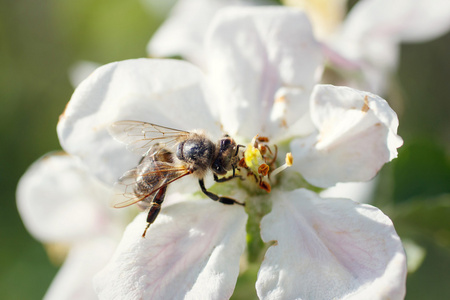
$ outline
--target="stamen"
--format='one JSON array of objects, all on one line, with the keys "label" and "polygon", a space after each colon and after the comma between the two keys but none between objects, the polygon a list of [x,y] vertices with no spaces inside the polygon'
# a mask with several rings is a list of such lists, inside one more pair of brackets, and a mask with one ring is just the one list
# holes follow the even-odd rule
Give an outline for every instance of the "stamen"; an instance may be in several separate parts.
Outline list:
[{"label": "stamen", "polygon": [[252,140],[250,144],[248,144],[244,153],[244,157],[239,162],[239,167],[245,169],[247,172],[247,177],[252,175],[259,187],[267,192],[271,192],[271,186],[269,178],[270,178],[272,174],[275,175],[292,165],[293,159],[291,153],[286,154],[286,163],[282,166],[275,169],[276,161],[278,150],[277,145],[270,145],[274,147],[275,151],[273,153],[268,144],[269,140],[267,137],[261,137],[257,135]]},{"label": "stamen", "polygon": [[262,180],[259,185],[260,188],[263,189],[269,193],[271,192],[271,187],[269,183],[265,181]]},{"label": "stamen", "polygon": [[245,157],[244,157],[242,158],[241,158],[238,164],[239,167],[246,169],[248,169],[248,167],[245,161]]},{"label": "stamen", "polygon": [[258,167],[258,173],[263,176],[267,176],[269,172],[269,168],[270,169],[268,165],[264,163]]},{"label": "stamen", "polygon": [[285,164],[284,164],[276,169],[271,173],[271,176],[276,176],[276,175],[284,170],[289,167],[292,166],[293,162],[293,157],[291,153],[287,153],[286,156],[285,160]]},{"label": "stamen", "polygon": [[292,166],[293,164],[293,157],[292,152],[291,154],[290,152],[286,154],[285,161],[288,167]]},{"label": "stamen", "polygon": [[258,145],[258,148],[262,156],[264,156],[267,152],[267,147],[263,145]]}]

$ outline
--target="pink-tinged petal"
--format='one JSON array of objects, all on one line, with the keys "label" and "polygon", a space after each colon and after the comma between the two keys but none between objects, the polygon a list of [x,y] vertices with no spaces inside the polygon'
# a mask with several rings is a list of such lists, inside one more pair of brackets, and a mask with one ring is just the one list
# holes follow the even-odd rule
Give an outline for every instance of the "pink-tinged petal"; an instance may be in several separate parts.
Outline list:
[{"label": "pink-tinged petal", "polygon": [[93,287],[93,278],[107,263],[113,254],[118,241],[106,238],[99,238],[91,241],[78,244],[71,249],[64,263],[58,272],[47,292],[44,298],[46,300],[58,300],[62,299],[69,300],[79,300],[98,299]]},{"label": "pink-tinged petal", "polygon": [[264,242],[274,242],[267,252],[258,275],[256,286],[259,299],[403,299],[405,292],[406,270],[406,257],[400,240],[390,219],[374,206],[359,204],[348,199],[323,199],[313,192],[303,189],[276,195],[273,202],[272,212],[264,217],[261,224],[261,234]]},{"label": "pink-tinged petal", "polygon": [[366,36],[353,38],[355,37],[339,36],[329,44],[329,48],[326,54],[333,63],[347,70],[354,71],[354,66],[358,66],[362,74],[361,78],[354,78],[354,76],[347,80],[357,88],[370,91],[374,93],[385,94],[386,90],[389,85],[388,79],[397,66],[399,57],[399,49],[398,44],[387,37],[369,38]]},{"label": "pink-tinged petal", "polygon": [[140,157],[126,150],[125,146],[112,138],[107,129],[112,122],[122,120],[130,120],[143,121],[183,130],[191,130],[197,128],[207,129],[213,135],[220,136],[220,128],[212,114],[205,97],[205,89],[202,72],[196,67],[183,61],[169,60],[136,59],[113,63],[100,67],[78,86],[60,119],[57,129],[62,147],[69,153],[80,157],[92,172],[106,183],[112,184],[126,171],[137,165]]},{"label": "pink-tinged petal", "polygon": [[336,65],[344,69],[353,71],[358,70],[362,67],[360,63],[358,61],[349,59],[338,52],[329,45],[325,44],[322,44],[322,50],[325,56]]},{"label": "pink-tinged petal", "polygon": [[[209,75],[217,95],[221,114],[221,120],[225,130],[232,135],[238,134],[250,138],[257,134],[277,136],[305,114],[304,105],[313,86],[321,76],[323,58],[319,45],[313,36],[311,26],[306,16],[297,10],[284,7],[248,7],[244,8],[229,8],[221,10],[216,16],[206,38],[206,43]],[[287,108],[273,106],[277,102],[286,101]]]},{"label": "pink-tinged petal", "polygon": [[111,261],[95,278],[94,283],[100,299],[228,299],[233,292],[239,271],[239,260],[245,246],[245,229],[247,216],[243,208],[237,205],[227,206],[207,199],[185,201],[165,208],[148,230],[145,238],[140,237],[146,225],[146,214],[142,213],[129,225],[117,250]]},{"label": "pink-tinged petal", "polygon": [[62,153],[58,154],[49,154],[40,159],[31,166],[19,181],[17,191],[17,204],[19,212],[26,227],[33,236],[44,242],[71,242],[110,232],[113,221],[112,210],[109,206],[109,199],[113,192],[87,173],[76,158]]},{"label": "pink-tinged petal", "polygon": [[397,134],[398,121],[397,116],[384,99],[370,93],[360,91],[345,87],[337,87],[329,85],[317,85],[311,97],[312,102],[311,115],[318,132],[307,138],[295,140],[291,143],[291,149],[295,160],[294,167],[312,184],[322,187],[329,187],[334,185],[338,182],[344,182],[367,181],[374,177],[382,166],[397,156],[397,148],[402,145],[402,140]]},{"label": "pink-tinged petal", "polygon": [[343,36],[355,39],[388,39],[398,42],[402,41],[411,42],[417,42],[430,40],[446,33],[450,28],[450,2],[446,0],[396,0],[395,2],[388,0],[364,0],[357,3],[349,14],[344,25]]}]

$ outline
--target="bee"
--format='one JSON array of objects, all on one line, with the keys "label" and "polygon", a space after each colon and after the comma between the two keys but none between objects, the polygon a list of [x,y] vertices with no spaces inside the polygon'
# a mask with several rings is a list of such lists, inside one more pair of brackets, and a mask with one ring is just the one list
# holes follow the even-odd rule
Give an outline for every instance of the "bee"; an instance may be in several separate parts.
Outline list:
[{"label": "bee", "polygon": [[[187,175],[192,175],[197,178],[202,192],[211,199],[227,205],[239,204],[245,205],[231,198],[220,196],[208,191],[205,186],[204,179],[208,172],[212,171],[215,182],[223,182],[240,176],[236,176],[236,169],[240,160],[239,155],[239,149],[244,145],[239,145],[227,134],[215,143],[208,138],[203,131],[184,131],[145,122],[135,121],[119,121],[111,124],[108,129],[109,133],[118,141],[127,145],[127,149],[142,156],[137,167],[126,172],[119,179],[116,185],[122,192],[126,199],[113,205],[117,208],[125,207],[137,203],[142,208],[148,208],[147,225],[141,237],[145,237],[147,231],[158,215],[165,197],[167,188],[169,184]],[[224,176],[231,170],[233,175]]]}]

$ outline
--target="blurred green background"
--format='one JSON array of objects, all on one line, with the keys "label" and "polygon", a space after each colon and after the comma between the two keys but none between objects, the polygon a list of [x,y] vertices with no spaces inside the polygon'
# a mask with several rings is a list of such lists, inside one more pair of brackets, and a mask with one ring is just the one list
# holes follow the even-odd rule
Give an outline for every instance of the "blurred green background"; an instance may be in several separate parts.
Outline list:
[{"label": "blurred green background", "polygon": [[[151,35],[165,17],[162,13],[153,14],[137,0],[40,0],[0,0],[0,121],[1,143],[0,194],[0,294],[2,299],[41,299],[59,267],[50,262],[43,246],[27,233],[18,214],[15,202],[15,189],[19,178],[34,161],[47,152],[60,149],[56,133],[57,120],[74,90],[68,80],[68,69],[79,60],[89,60],[103,64],[114,61],[146,56],[145,47]],[[383,168],[374,203],[391,217],[402,239],[412,241],[423,250],[426,255],[421,265],[407,277],[407,299],[450,299],[450,123],[450,33],[428,43],[403,45],[399,70],[392,91],[386,97],[400,116],[399,132],[406,144],[399,150],[399,158]]]}]

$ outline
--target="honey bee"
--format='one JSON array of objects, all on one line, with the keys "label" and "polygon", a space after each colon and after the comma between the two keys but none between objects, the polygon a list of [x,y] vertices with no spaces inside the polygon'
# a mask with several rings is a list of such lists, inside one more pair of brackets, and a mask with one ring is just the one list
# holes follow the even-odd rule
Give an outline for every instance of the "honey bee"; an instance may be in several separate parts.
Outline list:
[{"label": "honey bee", "polygon": [[[108,129],[110,134],[117,140],[127,145],[128,150],[143,155],[137,167],[125,172],[115,185],[120,188],[126,199],[113,206],[117,208],[125,207],[136,203],[142,208],[148,208],[147,225],[141,237],[145,237],[148,228],[153,223],[160,211],[169,184],[185,176],[190,175],[197,177],[202,192],[211,199],[227,205],[245,205],[229,197],[219,196],[207,190],[204,183],[204,179],[208,172],[212,171],[215,182],[223,182],[235,178],[239,160],[239,148],[245,146],[237,144],[230,136],[226,135],[216,143],[212,142],[203,131],[184,131],[144,122],[136,121],[119,121],[111,124]],[[233,175],[224,177],[231,170]]]}]

